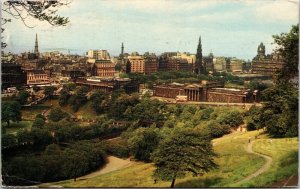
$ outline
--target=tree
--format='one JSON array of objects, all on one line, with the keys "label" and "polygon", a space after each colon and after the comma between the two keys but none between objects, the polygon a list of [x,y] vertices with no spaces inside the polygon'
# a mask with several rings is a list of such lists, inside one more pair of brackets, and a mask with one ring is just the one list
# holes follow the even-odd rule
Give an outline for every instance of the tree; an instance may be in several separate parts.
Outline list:
[{"label": "tree", "polygon": [[44,92],[45,96],[51,98],[54,93],[55,89],[55,87],[53,86],[46,86],[44,90]]},{"label": "tree", "polygon": [[174,187],[175,181],[177,178],[184,177],[186,173],[190,172],[195,176],[209,171],[217,166],[212,159],[217,155],[213,151],[211,142],[210,137],[202,134],[196,130],[192,129],[183,129],[181,130],[174,131],[172,135],[160,143],[157,150],[152,154],[151,158],[156,167],[154,174],[154,178],[165,180],[172,180],[171,187]]},{"label": "tree", "polygon": [[32,126],[34,128],[42,128],[45,124],[45,120],[41,118],[36,118],[33,123]]},{"label": "tree", "polygon": [[[57,13],[57,8],[58,10],[61,6],[65,6],[70,3],[69,1],[55,0],[48,1],[44,0],[40,1],[26,0],[17,0],[19,1],[11,0],[6,0],[8,1],[4,1],[2,8],[2,12],[7,14],[11,17],[15,19],[20,19],[26,27],[31,27],[26,23],[26,19],[30,17],[36,19],[40,21],[45,21],[52,25],[53,26],[64,26],[69,22],[68,18],[59,16]],[[6,18],[2,17],[1,20],[1,26],[5,25],[6,23],[11,22],[11,18]],[[1,47],[4,48],[8,45],[7,44],[1,41]],[[1,33],[3,33],[5,29],[1,27]]]},{"label": "tree", "polygon": [[278,46],[276,50],[282,57],[285,63],[285,64],[278,77],[278,80],[283,80],[283,82],[285,82],[295,77],[298,77],[298,73],[299,47],[299,24],[297,25],[293,25],[289,33],[282,33],[279,35],[273,35],[274,41]]},{"label": "tree", "polygon": [[62,106],[66,105],[67,104],[70,97],[70,95],[67,89],[62,89],[61,93],[60,91],[59,101],[59,105]]},{"label": "tree", "polygon": [[10,123],[10,121],[21,121],[21,106],[18,102],[12,101],[4,101],[6,102],[2,102],[1,113],[1,119],[3,122],[7,122],[7,127],[9,127]]},{"label": "tree", "polygon": [[141,160],[146,162],[150,161],[150,155],[158,145],[160,138],[158,133],[158,129],[154,127],[149,127],[151,128],[139,128],[129,133],[129,136],[127,136],[127,142],[129,146],[131,152],[135,159]]},{"label": "tree", "polygon": [[30,93],[27,91],[20,91],[16,98],[18,102],[22,105],[26,104],[28,100],[29,96],[30,98]]},{"label": "tree", "polygon": [[83,86],[84,87],[79,87],[76,91],[74,95],[69,99],[69,103],[71,104],[72,108],[72,109],[74,112],[78,111],[79,108],[84,105],[87,101],[87,94],[89,90],[87,87]]},{"label": "tree", "polygon": [[91,102],[91,106],[92,108],[97,114],[98,116],[100,113],[104,113],[105,111],[108,107],[107,108],[108,94],[106,92],[99,90],[98,90],[92,94],[90,98]]},{"label": "tree", "polygon": [[68,114],[60,109],[60,108],[57,107],[52,109],[51,110],[48,116],[49,119],[54,122],[57,122],[69,116],[68,115]]}]

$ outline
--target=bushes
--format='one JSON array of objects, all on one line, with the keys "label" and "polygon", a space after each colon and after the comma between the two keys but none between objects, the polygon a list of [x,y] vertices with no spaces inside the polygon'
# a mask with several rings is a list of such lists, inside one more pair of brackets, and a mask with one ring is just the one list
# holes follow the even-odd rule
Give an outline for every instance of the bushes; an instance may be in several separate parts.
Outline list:
[{"label": "bushes", "polygon": [[63,110],[57,107],[52,109],[51,110],[48,116],[49,119],[54,122],[57,122],[69,116],[66,112],[62,111]]},{"label": "bushes", "polygon": [[[6,185],[29,185],[35,184],[39,182],[47,182],[71,178],[75,179],[80,176],[85,174],[98,168],[105,163],[105,154],[103,146],[101,143],[94,143],[87,141],[82,141],[73,144],[64,150],[61,150],[58,145],[52,144],[48,146],[45,151],[41,155],[23,156],[18,156],[13,158],[7,162],[3,163],[3,167],[4,175],[3,180]],[[11,175],[15,177],[6,177]]]},{"label": "bushes", "polygon": [[126,140],[122,139],[113,139],[115,140],[111,140],[105,141],[105,149],[108,154],[122,158],[126,158],[129,157],[130,151],[127,144]]}]

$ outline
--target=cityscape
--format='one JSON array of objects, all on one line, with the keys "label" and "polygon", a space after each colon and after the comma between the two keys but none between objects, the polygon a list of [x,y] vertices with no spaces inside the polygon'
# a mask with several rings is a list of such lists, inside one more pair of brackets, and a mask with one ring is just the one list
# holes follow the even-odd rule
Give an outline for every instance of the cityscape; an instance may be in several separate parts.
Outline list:
[{"label": "cityscape", "polygon": [[[148,0],[143,3],[139,1],[62,1],[7,1],[3,3],[1,67],[1,112],[2,186],[73,187],[244,187],[298,187],[298,89],[299,36],[298,11],[299,1],[217,1],[170,1]],[[282,7],[273,18],[262,18],[268,14],[273,14],[277,7]],[[200,29],[195,24],[199,19],[203,22]],[[249,13],[230,12],[234,9]],[[223,19],[229,26],[222,25]],[[77,28],[84,23],[84,29]],[[165,19],[160,20],[157,13]],[[236,14],[242,14],[238,19]],[[223,32],[218,28],[223,26]],[[13,28],[19,27],[20,31]]]}]

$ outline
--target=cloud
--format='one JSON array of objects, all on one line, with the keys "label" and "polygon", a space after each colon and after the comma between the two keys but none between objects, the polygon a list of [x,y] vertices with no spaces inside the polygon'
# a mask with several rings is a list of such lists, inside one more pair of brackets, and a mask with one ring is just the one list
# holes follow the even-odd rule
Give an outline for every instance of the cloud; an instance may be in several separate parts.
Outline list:
[{"label": "cloud", "polygon": [[267,1],[259,3],[256,3],[256,5],[255,14],[258,19],[263,19],[264,21],[273,22],[288,21],[297,23],[296,22],[298,21],[299,1],[291,0],[278,0],[274,1]]}]

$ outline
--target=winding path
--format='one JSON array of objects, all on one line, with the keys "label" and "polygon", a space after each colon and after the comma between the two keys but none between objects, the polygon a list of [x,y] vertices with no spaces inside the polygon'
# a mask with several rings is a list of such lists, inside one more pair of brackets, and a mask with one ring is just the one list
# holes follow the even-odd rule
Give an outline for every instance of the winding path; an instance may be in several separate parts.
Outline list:
[{"label": "winding path", "polygon": [[246,181],[248,181],[253,178],[256,177],[264,172],[268,170],[271,165],[272,161],[272,158],[269,156],[259,153],[253,151],[252,149],[253,141],[252,141],[247,145],[246,150],[248,153],[252,153],[262,157],[265,158],[266,162],[262,167],[255,172],[249,175],[245,178],[235,183],[236,184],[240,184]]},{"label": "winding path", "polygon": [[103,174],[117,170],[128,167],[133,164],[135,163],[129,159],[130,158],[124,160],[124,159],[119,158],[112,156],[108,156],[107,158],[107,162],[103,167],[98,170],[91,173],[78,178],[78,180],[82,180],[90,178]]}]

